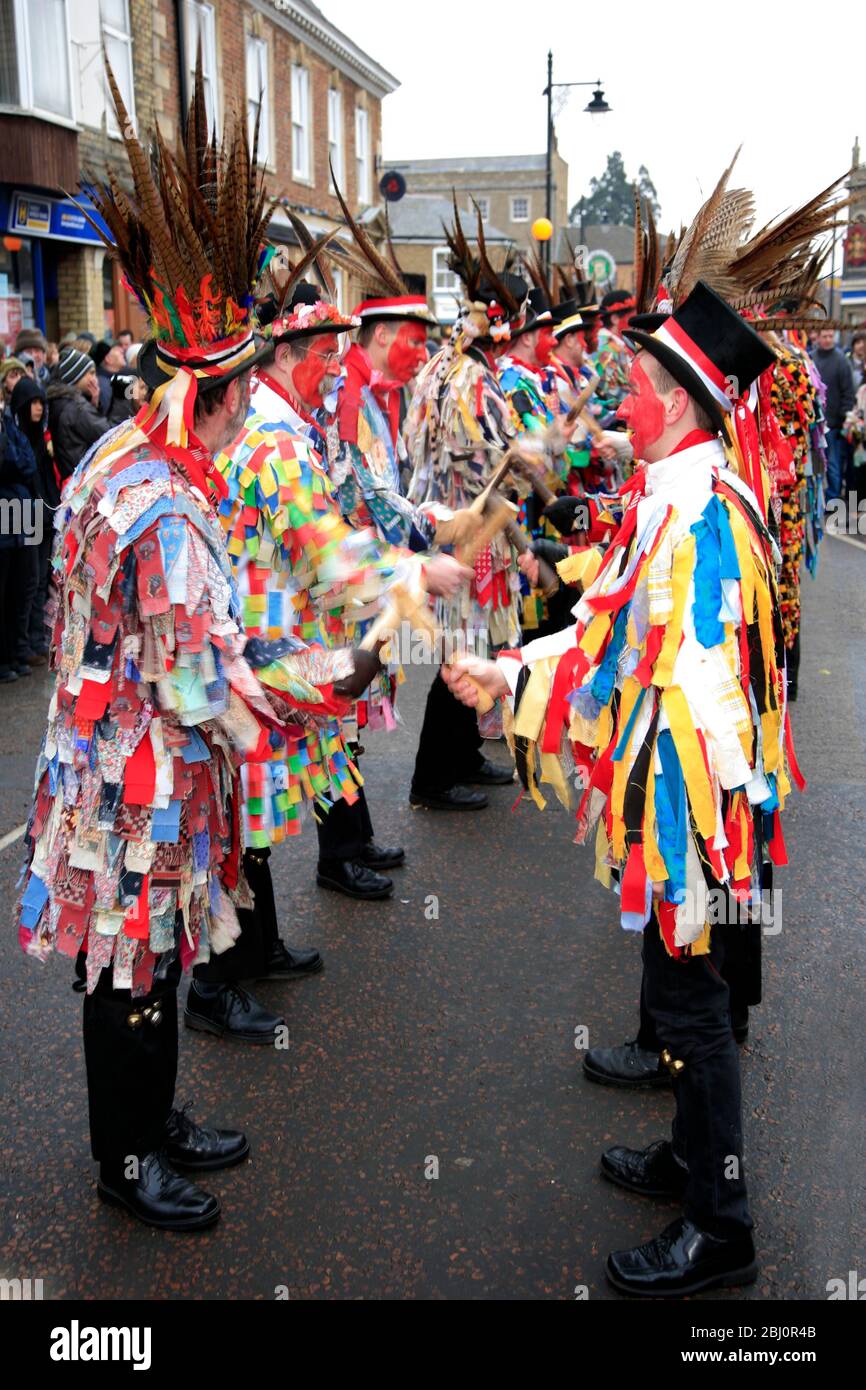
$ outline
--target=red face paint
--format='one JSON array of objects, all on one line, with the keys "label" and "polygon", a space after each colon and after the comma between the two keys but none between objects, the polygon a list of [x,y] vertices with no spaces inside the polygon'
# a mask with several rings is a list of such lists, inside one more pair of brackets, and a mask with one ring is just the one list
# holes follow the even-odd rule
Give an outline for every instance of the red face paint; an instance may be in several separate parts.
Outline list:
[{"label": "red face paint", "polygon": [[330,382],[339,372],[339,344],[336,334],[317,334],[311,340],[311,345],[305,358],[295,365],[292,375],[294,388],[302,403],[308,407],[318,409],[323,403],[322,385],[325,378]]},{"label": "red face paint", "polygon": [[664,429],[664,403],[657,394],[654,386],[639,359],[634,360],[630,374],[630,393],[623,401],[617,411],[617,417],[626,421],[632,435],[632,442],[636,460],[646,459],[649,448],[659,439]]},{"label": "red face paint", "polygon": [[387,360],[388,372],[393,379],[403,384],[408,384],[421,368],[427,360],[426,333],[423,324],[404,320],[399,326],[396,334],[388,349]]},{"label": "red face paint", "polygon": [[536,362],[541,366],[547,365],[557,346],[557,341],[551,329],[543,328],[539,330],[535,351]]}]

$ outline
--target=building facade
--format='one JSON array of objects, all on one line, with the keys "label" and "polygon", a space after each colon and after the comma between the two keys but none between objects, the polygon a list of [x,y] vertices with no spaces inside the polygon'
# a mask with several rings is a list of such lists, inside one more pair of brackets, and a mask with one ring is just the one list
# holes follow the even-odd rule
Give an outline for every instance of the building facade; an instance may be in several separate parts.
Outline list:
[{"label": "building facade", "polygon": [[[387,161],[389,169],[398,170],[406,181],[408,194],[436,195],[450,201],[453,189],[457,195],[459,207],[474,216],[472,198],[480,207],[485,226],[489,223],[512,241],[519,250],[528,251],[535,245],[531,232],[533,221],[545,215],[546,197],[546,155]],[[552,219],[555,235],[568,224],[568,164],[554,148],[552,166]]]},{"label": "building facade", "polygon": [[[408,194],[400,200],[388,205],[388,217],[392,241],[400,267],[404,273],[418,278],[418,289],[425,293],[439,321],[449,325],[454,323],[462,296],[461,284],[448,265],[449,250],[444,235],[444,226],[453,223],[453,206],[450,198],[429,194]],[[485,242],[496,268],[500,268],[514,241],[490,222],[485,225]],[[371,209],[364,221],[373,236],[385,236],[384,210]],[[475,223],[467,217],[465,227],[468,235]]]},{"label": "building facade", "polygon": [[[219,132],[230,113],[245,113],[251,132],[259,118],[259,156],[271,192],[302,213],[314,233],[338,225],[341,213],[330,181],[329,158],[349,203],[360,211],[376,202],[381,164],[381,100],[398,86],[397,80],[332,24],[310,0],[0,0],[0,335],[8,344],[20,326],[39,325],[51,339],[86,328],[99,334],[129,327],[139,336],[144,318],[121,284],[113,262],[87,219],[86,175],[103,175],[109,166],[127,184],[127,166],[101,63],[104,45],[134,125],[143,131],[158,123],[170,146],[175,143],[200,50],[208,110]],[[271,225],[272,236],[292,240],[289,223],[278,207]],[[350,298],[353,288],[338,278],[342,297]]]},{"label": "building facade", "polygon": [[852,154],[852,169],[848,184],[848,191],[852,201],[848,213],[848,224],[844,238],[844,253],[840,295],[839,318],[850,327],[866,325],[866,165],[861,162],[860,144],[856,140]]}]

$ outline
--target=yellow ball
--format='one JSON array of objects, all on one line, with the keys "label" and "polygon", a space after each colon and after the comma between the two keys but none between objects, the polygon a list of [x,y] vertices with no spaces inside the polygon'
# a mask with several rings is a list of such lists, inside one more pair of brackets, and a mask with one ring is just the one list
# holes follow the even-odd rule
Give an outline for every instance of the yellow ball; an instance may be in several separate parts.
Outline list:
[{"label": "yellow ball", "polygon": [[541,217],[534,221],[531,229],[532,235],[537,241],[544,242],[551,239],[553,232],[553,226],[549,219]]}]

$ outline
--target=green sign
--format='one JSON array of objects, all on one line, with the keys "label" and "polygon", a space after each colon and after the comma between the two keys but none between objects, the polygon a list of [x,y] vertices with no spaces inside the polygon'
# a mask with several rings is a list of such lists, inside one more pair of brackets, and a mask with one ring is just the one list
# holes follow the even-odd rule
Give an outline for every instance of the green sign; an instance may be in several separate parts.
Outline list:
[{"label": "green sign", "polygon": [[616,273],[616,262],[611,254],[603,250],[596,250],[589,253],[586,263],[588,277],[596,284],[602,284],[614,280]]}]

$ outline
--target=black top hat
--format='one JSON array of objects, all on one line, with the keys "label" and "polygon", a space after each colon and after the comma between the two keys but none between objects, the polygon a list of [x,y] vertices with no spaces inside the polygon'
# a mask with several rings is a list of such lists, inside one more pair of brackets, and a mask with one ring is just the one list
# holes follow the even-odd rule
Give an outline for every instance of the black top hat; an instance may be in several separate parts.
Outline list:
[{"label": "black top hat", "polygon": [[704,282],[699,281],[687,299],[653,331],[631,327],[623,330],[626,337],[651,354],[706,411],[718,429],[737,400],[776,359],[773,351],[747,322]]},{"label": "black top hat", "polygon": [[519,328],[512,330],[512,337],[516,337],[546,325],[551,326],[553,322],[552,314],[547,296],[544,290],[538,287],[534,287],[529,291],[526,318]]},{"label": "black top hat", "polygon": [[603,297],[600,303],[601,313],[606,317],[613,313],[626,313],[631,309],[635,308],[634,296],[626,289],[621,288],[608,291]]},{"label": "black top hat", "polygon": [[[520,307],[522,313],[527,297],[527,283],[520,275],[509,271],[501,271],[498,276],[502,285],[511,295]],[[483,277],[478,288],[478,297],[481,302],[489,305],[498,301],[498,289]]]},{"label": "black top hat", "polygon": [[671,315],[661,312],[648,312],[634,315],[630,318],[627,336],[635,329],[650,333],[654,333]]}]

